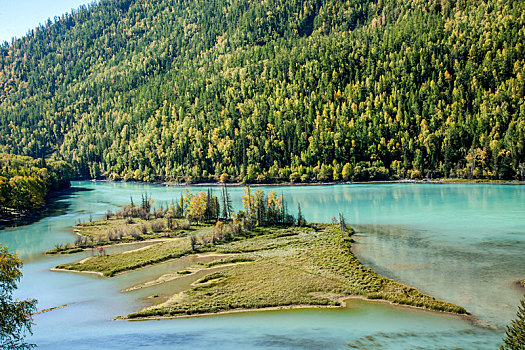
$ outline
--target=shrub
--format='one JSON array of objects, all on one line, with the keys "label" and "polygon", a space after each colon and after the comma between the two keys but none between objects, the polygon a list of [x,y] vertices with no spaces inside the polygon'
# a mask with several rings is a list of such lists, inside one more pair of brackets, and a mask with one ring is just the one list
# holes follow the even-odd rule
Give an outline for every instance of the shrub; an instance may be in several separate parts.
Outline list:
[{"label": "shrub", "polygon": [[408,172],[411,179],[415,180],[416,179],[422,179],[422,174],[420,170],[414,169],[415,170],[411,170]]},{"label": "shrub", "polygon": [[290,182],[294,182],[293,183],[297,182],[301,180],[301,176],[296,172],[292,172],[290,175],[290,179],[289,177]]},{"label": "shrub", "polygon": [[189,220],[185,220],[181,223],[180,227],[181,229],[186,230],[190,229],[191,225],[190,221]]},{"label": "shrub", "polygon": [[156,233],[160,232],[164,230],[165,226],[164,222],[160,220],[152,222],[150,226],[152,231]]},{"label": "shrub", "polygon": [[135,240],[142,240],[142,238],[139,232],[135,231],[133,231],[130,233],[132,238]]}]

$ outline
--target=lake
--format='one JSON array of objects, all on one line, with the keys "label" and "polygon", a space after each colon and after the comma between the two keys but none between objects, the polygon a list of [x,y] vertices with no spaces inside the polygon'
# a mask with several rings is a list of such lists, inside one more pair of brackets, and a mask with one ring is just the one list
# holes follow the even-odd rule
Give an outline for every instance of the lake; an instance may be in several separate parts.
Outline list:
[{"label": "lake", "polygon": [[[24,259],[24,276],[16,293],[17,298],[37,298],[39,309],[69,304],[64,308],[35,316],[34,335],[27,339],[43,349],[138,348],[160,349],[165,348],[323,349],[374,348],[402,349],[411,348],[463,348],[492,349],[501,343],[505,326],[514,316],[524,291],[514,283],[525,276],[525,185],[461,184],[415,184],[409,183],[263,187],[266,193],[271,190],[284,195],[291,213],[296,214],[298,202],[307,221],[329,222],[341,212],[356,230],[354,253],[366,265],[382,275],[412,286],[439,299],[463,306],[481,322],[472,322],[456,316],[362,301],[351,301],[348,308],[269,311],[172,320],[132,322],[110,320],[115,317],[135,311],[150,303],[149,295],[168,293],[165,285],[127,293],[118,291],[174,268],[168,265],[159,265],[107,279],[100,276],[48,271],[54,265],[79,259],[89,253],[66,256],[44,256],[42,252],[58,244],[75,241],[71,227],[77,219],[99,219],[108,209],[114,211],[131,200],[140,202],[141,194],[148,192],[155,200],[154,206],[166,205],[179,198],[184,188],[146,184],[81,181],[73,183],[74,192],[59,199],[50,215],[30,225],[0,230],[0,241]],[[229,189],[235,209],[240,209],[243,188],[233,186]],[[191,192],[207,188],[189,186]],[[220,195],[220,188],[214,188],[215,195]],[[193,264],[182,261],[175,264]]]}]

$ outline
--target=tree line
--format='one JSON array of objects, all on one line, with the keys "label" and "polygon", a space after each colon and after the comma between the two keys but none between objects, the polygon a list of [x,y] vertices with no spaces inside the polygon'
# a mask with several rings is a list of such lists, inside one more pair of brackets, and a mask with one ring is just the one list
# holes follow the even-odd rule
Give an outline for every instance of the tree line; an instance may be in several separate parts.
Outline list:
[{"label": "tree line", "polygon": [[131,203],[115,213],[117,217],[136,217],[144,220],[167,218],[167,228],[171,227],[169,219],[186,219],[192,224],[206,223],[216,225],[218,221],[242,223],[243,228],[250,229],[257,226],[290,225],[302,226],[306,223],[299,206],[299,215],[297,219],[289,213],[288,206],[283,195],[279,195],[272,189],[267,195],[258,187],[254,192],[250,185],[246,185],[241,203],[244,208],[235,213],[227,186],[221,186],[220,199],[209,187],[206,191],[202,190],[197,193],[193,193],[186,189],[181,193],[180,199],[171,201],[171,204],[157,208],[152,207],[154,200],[146,193],[141,196],[141,205],[136,205],[131,197]]}]

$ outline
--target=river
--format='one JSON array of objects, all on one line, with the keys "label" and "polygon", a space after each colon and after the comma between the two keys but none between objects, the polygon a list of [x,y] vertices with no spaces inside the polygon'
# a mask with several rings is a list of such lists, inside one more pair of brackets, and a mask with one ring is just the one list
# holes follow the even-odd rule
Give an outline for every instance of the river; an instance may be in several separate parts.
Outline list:
[{"label": "river", "polygon": [[[263,188],[284,195],[291,212],[296,214],[298,202],[308,221],[328,222],[341,211],[357,232],[354,253],[365,264],[385,276],[413,286],[440,299],[463,306],[482,322],[472,322],[456,316],[362,301],[351,301],[348,308],[269,311],[172,320],[130,322],[109,320],[137,310],[151,302],[147,295],[166,292],[166,285],[124,294],[120,290],[166,272],[174,266],[164,264],[108,279],[93,275],[51,272],[50,268],[58,264],[79,259],[87,253],[70,256],[45,256],[41,253],[59,243],[75,241],[71,227],[77,219],[99,219],[108,210],[114,210],[133,199],[138,203],[142,193],[150,193],[158,207],[176,201],[184,188],[132,183],[90,182],[73,182],[73,193],[60,198],[49,215],[32,224],[0,231],[0,241],[24,258],[23,278],[16,293],[17,298],[37,298],[39,310],[67,303],[67,307],[35,316],[34,334],[27,339],[42,349],[139,348],[163,349],[174,348],[312,349],[385,348],[392,349],[423,348],[493,349],[501,343],[505,326],[514,316],[523,291],[514,283],[525,275],[525,186],[477,184],[366,184],[323,186],[284,186]],[[229,189],[235,208],[240,208],[243,188],[233,187]],[[203,188],[189,187],[193,193]],[[220,195],[220,188],[214,188],[215,195]]]}]

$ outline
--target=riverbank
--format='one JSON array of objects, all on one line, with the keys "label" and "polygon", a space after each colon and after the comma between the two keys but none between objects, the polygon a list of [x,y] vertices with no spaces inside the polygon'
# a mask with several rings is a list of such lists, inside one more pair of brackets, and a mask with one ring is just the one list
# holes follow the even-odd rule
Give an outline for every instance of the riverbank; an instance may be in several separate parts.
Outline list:
[{"label": "riverbank", "polygon": [[127,181],[123,180],[112,180],[108,179],[98,180],[89,180],[95,182],[114,182],[147,184],[151,184],[172,187],[184,187],[188,186],[201,187],[220,187],[224,186],[233,187],[244,187],[248,185],[256,187],[300,186],[316,186],[339,185],[358,185],[381,184],[409,183],[418,184],[483,184],[506,185],[525,185],[525,181],[513,180],[470,179],[449,178],[440,178],[436,179],[408,179],[386,180],[356,181],[336,181],[302,182],[264,182],[260,183],[256,182],[251,183],[237,182],[228,182],[224,183],[220,182],[179,182],[161,181],[147,182],[132,180]]},{"label": "riverbank", "polygon": [[315,186],[338,185],[355,185],[382,184],[403,183],[426,184],[496,184],[503,185],[507,184],[520,185],[525,185],[525,181],[513,180],[500,180],[478,179],[454,179],[444,178],[442,179],[423,179],[419,180],[409,179],[389,180],[357,181],[342,181],[320,182],[309,182],[305,183],[299,182],[258,183],[222,183],[218,182],[181,184],[166,182],[160,182],[159,184],[167,186],[189,186],[187,185],[206,187],[221,186],[225,185],[235,187],[243,187],[247,185],[264,187],[281,186]]},{"label": "riverbank", "polygon": [[[414,289],[378,275],[361,264],[350,251],[352,240],[348,237],[353,231],[349,228],[342,234],[338,225],[314,224],[307,227],[257,227],[230,241],[211,244],[210,237],[212,226],[194,227],[183,236],[171,238],[146,247],[110,255],[92,256],[73,263],[58,265],[56,269],[73,272],[94,273],[108,277],[171,260],[203,254],[215,254],[217,259],[179,271],[175,271],[138,286],[131,286],[123,291],[147,288],[179,279],[195,279],[196,271],[205,276],[192,282],[190,288],[182,291],[174,290],[172,296],[162,303],[119,318],[124,319],[153,319],[169,317],[194,316],[219,313],[278,308],[313,307],[344,307],[344,298],[356,296],[371,300],[382,300],[396,304],[418,307],[431,310],[465,314],[466,310],[459,306],[437,300]],[[191,248],[191,236],[195,236],[202,243],[197,250]]]}]

